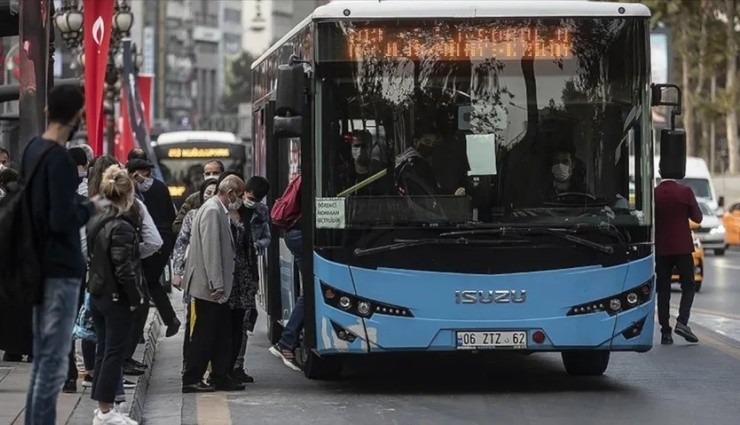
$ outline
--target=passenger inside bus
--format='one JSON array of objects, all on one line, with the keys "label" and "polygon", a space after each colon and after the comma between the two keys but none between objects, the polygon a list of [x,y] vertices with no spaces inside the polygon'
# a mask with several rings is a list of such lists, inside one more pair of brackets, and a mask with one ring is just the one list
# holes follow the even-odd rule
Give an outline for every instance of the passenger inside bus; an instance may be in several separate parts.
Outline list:
[{"label": "passenger inside bus", "polygon": [[395,182],[399,194],[409,196],[435,196],[438,192],[438,188],[433,169],[430,163],[432,159],[432,153],[437,143],[439,137],[438,133],[435,129],[427,128],[418,132],[418,136],[415,140],[414,146],[408,148],[395,158]]},{"label": "passenger inside bus", "polygon": [[370,132],[366,130],[357,130],[344,135],[343,140],[349,147],[351,160],[340,161],[339,174],[339,179],[344,190],[353,188],[357,186],[356,190],[351,190],[350,195],[359,196],[378,196],[388,194],[388,182],[384,175],[378,179],[370,181],[371,178],[384,169],[383,164],[378,160],[371,158],[372,145],[372,136]]}]

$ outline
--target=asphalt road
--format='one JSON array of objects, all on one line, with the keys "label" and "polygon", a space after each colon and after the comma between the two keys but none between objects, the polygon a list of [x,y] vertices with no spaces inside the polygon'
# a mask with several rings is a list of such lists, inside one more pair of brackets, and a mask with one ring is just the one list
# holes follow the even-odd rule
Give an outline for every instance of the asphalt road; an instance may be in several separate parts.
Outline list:
[{"label": "asphalt road", "polygon": [[264,332],[259,332],[249,341],[248,366],[256,381],[243,392],[183,396],[177,394],[180,362],[178,339],[161,342],[151,388],[145,408],[146,424],[280,424],[362,425],[395,424],[487,424],[502,423],[563,425],[644,423],[682,425],[736,425],[740,417],[740,325],[740,251],[731,251],[724,257],[706,256],[706,279],[702,293],[697,294],[692,325],[701,340],[700,344],[690,345],[677,338],[674,346],[655,345],[649,353],[615,353],[605,376],[594,378],[573,378],[564,372],[558,354],[547,354],[527,356],[503,355],[494,359],[467,358],[464,362],[434,359],[395,358],[372,364],[352,364],[351,376],[337,382],[319,382],[305,379],[301,373],[290,370],[267,352],[268,343]]}]

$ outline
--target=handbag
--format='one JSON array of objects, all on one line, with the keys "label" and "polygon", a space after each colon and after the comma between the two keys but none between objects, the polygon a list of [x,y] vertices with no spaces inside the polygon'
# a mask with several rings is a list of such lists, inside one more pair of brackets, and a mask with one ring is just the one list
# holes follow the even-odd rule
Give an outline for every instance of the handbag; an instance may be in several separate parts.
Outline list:
[{"label": "handbag", "polygon": [[74,338],[92,342],[96,342],[96,335],[93,321],[90,309],[91,295],[86,292],[84,296],[84,300],[79,312],[73,331]]}]

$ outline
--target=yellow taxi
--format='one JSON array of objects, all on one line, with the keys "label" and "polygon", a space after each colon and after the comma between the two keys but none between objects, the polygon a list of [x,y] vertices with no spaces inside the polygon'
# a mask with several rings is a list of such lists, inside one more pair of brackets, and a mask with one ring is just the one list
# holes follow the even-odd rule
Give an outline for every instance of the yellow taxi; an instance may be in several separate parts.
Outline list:
[{"label": "yellow taxi", "polygon": [[722,221],[726,231],[725,236],[725,240],[727,247],[736,246],[740,246],[740,202],[732,205],[723,216]]},{"label": "yellow taxi", "polygon": [[[692,235],[694,246],[694,250],[692,254],[694,265],[694,271],[695,291],[700,293],[703,281],[704,259],[704,249],[699,239],[693,231],[692,231]],[[671,283],[679,283],[679,276],[675,269],[671,279]],[[692,230],[698,227],[699,226],[692,222],[690,223]]]}]

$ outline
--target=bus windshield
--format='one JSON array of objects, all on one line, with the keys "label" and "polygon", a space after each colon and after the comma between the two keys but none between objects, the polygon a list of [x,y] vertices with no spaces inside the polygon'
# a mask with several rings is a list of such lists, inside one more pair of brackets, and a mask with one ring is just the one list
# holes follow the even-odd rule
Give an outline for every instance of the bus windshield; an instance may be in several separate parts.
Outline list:
[{"label": "bus windshield", "polygon": [[[648,69],[645,21],[627,18],[532,19],[379,21],[369,22],[327,22],[319,24],[317,50],[317,171],[318,198],[345,198],[346,227],[359,226],[523,223],[566,226],[592,219],[627,225],[650,224],[652,147],[649,130]],[[636,167],[628,158],[637,157]],[[631,188],[630,175],[636,178]]]},{"label": "bus windshield", "polygon": [[223,143],[206,140],[193,140],[183,143],[176,143],[158,144],[155,148],[155,152],[160,164],[165,182],[175,203],[179,205],[190,194],[198,191],[205,178],[203,174],[205,164],[211,160],[217,160],[222,162],[226,171],[233,171],[243,175],[245,169],[246,159],[246,152],[243,144]]}]

